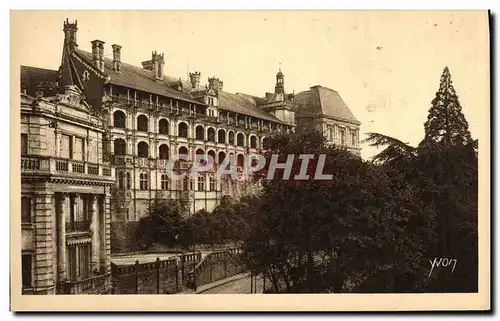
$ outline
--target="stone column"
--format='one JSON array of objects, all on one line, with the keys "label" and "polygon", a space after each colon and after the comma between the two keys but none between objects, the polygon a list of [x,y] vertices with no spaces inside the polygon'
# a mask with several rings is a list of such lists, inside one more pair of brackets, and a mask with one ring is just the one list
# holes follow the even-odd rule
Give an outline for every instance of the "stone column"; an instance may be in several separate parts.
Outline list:
[{"label": "stone column", "polygon": [[99,231],[100,237],[100,249],[99,258],[101,270],[104,273],[111,271],[111,221],[110,200],[111,202],[110,188],[105,186],[105,193],[101,199],[99,213],[100,211],[100,227]]},{"label": "stone column", "polygon": [[73,216],[70,220],[71,222],[82,221],[82,219],[80,211],[81,211],[80,204],[80,198],[81,200],[80,194],[73,194],[73,198],[72,201],[71,206],[73,206]]},{"label": "stone column", "polygon": [[95,270],[99,270],[99,239],[100,237],[99,217],[101,214],[97,209],[97,195],[91,194],[88,200],[87,199],[88,205],[88,215],[92,222],[91,224],[92,240],[92,248],[91,246],[92,251],[91,262],[92,272]]},{"label": "stone column", "polygon": [[57,202],[57,211],[58,215],[57,219],[58,225],[58,265],[58,278],[59,282],[67,278],[66,259],[67,261],[66,250],[66,226],[67,206],[66,201],[69,196],[65,193],[60,193],[59,198]]}]

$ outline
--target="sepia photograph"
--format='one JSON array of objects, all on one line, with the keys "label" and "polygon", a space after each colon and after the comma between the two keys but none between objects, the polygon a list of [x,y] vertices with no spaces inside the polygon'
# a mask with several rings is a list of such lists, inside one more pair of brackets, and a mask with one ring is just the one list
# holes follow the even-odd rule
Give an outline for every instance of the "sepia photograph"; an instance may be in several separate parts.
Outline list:
[{"label": "sepia photograph", "polygon": [[490,16],[488,11],[11,11],[11,303],[14,311],[103,310],[345,310],[490,310]]}]

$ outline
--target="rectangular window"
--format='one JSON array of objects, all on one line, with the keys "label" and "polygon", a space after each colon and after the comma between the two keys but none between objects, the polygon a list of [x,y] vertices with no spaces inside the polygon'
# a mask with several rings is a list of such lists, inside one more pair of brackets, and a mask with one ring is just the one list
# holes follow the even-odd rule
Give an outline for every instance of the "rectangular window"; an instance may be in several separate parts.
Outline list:
[{"label": "rectangular window", "polygon": [[76,246],[72,246],[67,249],[67,267],[68,275],[67,275],[70,280],[77,280],[77,248]]},{"label": "rectangular window", "polygon": [[22,216],[21,214],[22,222],[24,223],[28,223],[32,221],[31,204],[31,198],[29,197],[22,197],[21,208]]},{"label": "rectangular window", "polygon": [[351,132],[351,144],[352,146],[356,146],[356,134],[355,132]]},{"label": "rectangular window", "polygon": [[341,145],[345,145],[345,129],[341,129],[339,130],[340,138],[340,143]]},{"label": "rectangular window", "polygon": [[144,174],[140,174],[140,189],[143,190],[147,190],[148,188],[148,174],[142,173]]},{"label": "rectangular window", "polygon": [[84,159],[84,139],[76,137],[75,136],[74,142],[73,155],[73,159],[81,161],[85,160]]},{"label": "rectangular window", "polygon": [[89,139],[88,146],[88,161],[93,163],[97,163],[98,148],[97,139],[93,138],[95,139]]},{"label": "rectangular window", "polygon": [[90,244],[85,244],[87,245],[82,245],[78,247],[78,268],[79,278],[82,279],[87,279],[90,275],[90,265],[91,251]]},{"label": "rectangular window", "polygon": [[90,276],[90,263],[91,251],[90,244],[83,244],[85,245],[70,246],[67,253],[68,257],[68,276],[71,281],[86,279]]},{"label": "rectangular window", "polygon": [[164,190],[168,190],[169,188],[169,181],[167,175],[163,174],[161,176],[161,189]]},{"label": "rectangular window", "polygon": [[211,191],[215,191],[215,179],[212,177],[210,177],[209,180],[209,190]]},{"label": "rectangular window", "polygon": [[126,176],[127,180],[126,178],[127,189],[130,189],[131,187],[131,176],[129,172],[128,173],[127,171]]},{"label": "rectangular window", "polygon": [[198,180],[198,191],[203,191],[205,190],[204,183],[204,179],[203,177],[199,177]]},{"label": "rectangular window", "polygon": [[27,155],[28,153],[28,135],[26,134],[21,134],[21,155]]},{"label": "rectangular window", "polygon": [[63,158],[71,158],[72,152],[72,137],[68,135],[62,134],[60,140],[60,157]]},{"label": "rectangular window", "polygon": [[124,187],[124,174],[123,172],[119,172],[118,175],[118,187],[119,189],[123,189]]},{"label": "rectangular window", "polygon": [[32,286],[32,255],[30,254],[23,254],[22,257],[22,284],[23,288],[31,288]]},{"label": "rectangular window", "polygon": [[329,128],[329,139],[330,141],[334,141],[335,136],[334,135],[334,128]]}]

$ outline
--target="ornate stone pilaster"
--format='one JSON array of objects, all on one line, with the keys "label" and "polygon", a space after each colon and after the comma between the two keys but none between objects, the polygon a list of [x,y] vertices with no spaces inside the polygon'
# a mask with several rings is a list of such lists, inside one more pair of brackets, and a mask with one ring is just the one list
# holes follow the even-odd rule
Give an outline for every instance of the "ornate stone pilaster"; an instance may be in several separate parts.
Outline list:
[{"label": "ornate stone pilaster", "polygon": [[58,254],[57,258],[58,262],[58,281],[60,282],[67,279],[67,269],[66,264],[67,260],[66,249],[66,217],[69,213],[68,212],[67,204],[68,194],[64,193],[59,193],[57,201],[57,206],[58,240]]},{"label": "ornate stone pilaster", "polygon": [[34,247],[35,251],[33,257],[33,272],[34,276],[33,283],[35,293],[45,294],[48,293],[52,293],[54,289],[54,283],[52,259],[52,226],[53,222],[52,215],[52,192],[41,188],[41,190],[35,191],[35,215],[34,219],[35,227],[35,242]]},{"label": "ornate stone pilaster", "polygon": [[73,194],[73,195],[71,199],[71,203],[70,203],[73,208],[73,216],[70,221],[75,222],[73,221],[78,221],[82,220],[80,215],[79,215],[81,210],[80,205],[80,201],[81,197],[80,194],[77,193]]},{"label": "ornate stone pilaster", "polygon": [[91,194],[87,201],[88,203],[88,215],[91,220],[92,244],[91,248],[92,252],[91,257],[91,263],[92,271],[99,270],[99,250],[100,230],[99,217],[103,214],[99,212],[101,211],[97,211],[97,195]]}]

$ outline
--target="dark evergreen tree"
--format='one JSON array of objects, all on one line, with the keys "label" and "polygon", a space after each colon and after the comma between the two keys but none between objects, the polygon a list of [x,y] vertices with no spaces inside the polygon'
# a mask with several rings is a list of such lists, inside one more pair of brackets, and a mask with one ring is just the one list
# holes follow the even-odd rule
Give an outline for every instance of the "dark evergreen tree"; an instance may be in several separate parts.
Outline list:
[{"label": "dark evergreen tree", "polygon": [[471,141],[471,135],[469,131],[468,124],[462,112],[461,106],[459,102],[458,97],[453,86],[450,73],[448,67],[445,67],[441,77],[439,89],[436,96],[432,102],[432,106],[429,111],[428,118],[424,125],[425,131],[425,136],[422,142],[424,146],[434,145],[443,146],[441,145],[450,146],[465,145]]}]

